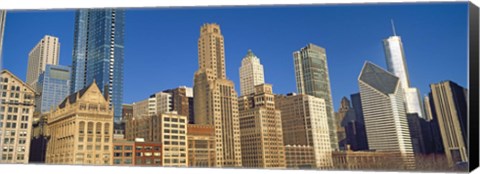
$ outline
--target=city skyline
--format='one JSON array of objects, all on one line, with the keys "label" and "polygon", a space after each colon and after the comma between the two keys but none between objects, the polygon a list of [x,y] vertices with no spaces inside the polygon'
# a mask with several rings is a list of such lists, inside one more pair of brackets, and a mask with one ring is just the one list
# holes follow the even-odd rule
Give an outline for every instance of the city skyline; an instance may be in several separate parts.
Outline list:
[{"label": "city skyline", "polygon": [[[355,83],[364,61],[368,60],[385,68],[386,64],[381,41],[392,35],[390,19],[395,20],[396,34],[402,37],[412,86],[419,87],[422,97],[429,91],[429,84],[445,80],[452,80],[466,87],[466,36],[466,3],[445,3],[447,4],[367,5],[357,6],[353,5],[288,7],[262,7],[258,8],[244,7],[229,8],[155,9],[126,10],[124,103],[131,103],[142,99],[152,93],[184,85],[193,87],[192,75],[197,68],[197,49],[198,27],[205,23],[213,22],[221,25],[225,40],[226,68],[227,78],[235,82],[235,90],[240,91],[238,69],[247,50],[252,49],[261,60],[265,70],[265,82],[273,85],[275,94],[283,94],[296,91],[292,53],[309,42],[326,48],[333,100],[334,110],[338,109],[341,98],[360,91]],[[71,65],[73,43],[74,11],[23,12],[11,11],[7,20],[4,47],[4,67],[24,80],[26,71],[22,63],[27,61],[28,55],[22,50],[32,48],[35,43],[23,43],[36,41],[48,34],[59,38],[62,44],[60,60],[60,65]],[[33,25],[47,21],[56,21],[54,25],[39,26],[37,31],[27,36],[32,40],[19,35],[27,31],[18,27],[26,21]],[[291,27],[281,28],[304,22],[294,20],[299,16],[320,21],[311,28],[297,28],[298,32],[293,32]],[[229,10],[242,14],[249,12],[261,16],[257,19],[249,19],[250,15],[228,15]],[[148,16],[159,20],[154,24],[145,22],[140,16]],[[157,74],[147,81],[141,78],[132,78],[141,74]],[[198,19],[182,22],[193,15],[201,15]],[[435,67],[423,68],[425,64],[430,63],[433,58]],[[152,26],[144,32],[136,32],[145,25]],[[178,30],[179,35],[167,36],[172,30]],[[448,67],[459,71],[445,72],[441,69]],[[357,16],[366,10],[374,10],[366,15]],[[335,15],[333,21],[320,18]],[[459,33],[456,38],[446,33]],[[183,65],[171,68],[174,62]],[[278,18],[271,19],[272,16],[280,14]],[[345,12],[339,15],[338,8]],[[176,17],[164,16],[171,13]],[[170,27],[162,27],[168,22]],[[33,20],[24,18],[34,16]],[[383,12],[383,17],[376,17]],[[270,25],[265,25],[267,18]],[[7,32],[12,30],[18,30],[18,32]],[[322,22],[329,22],[325,26]],[[270,32],[269,28],[276,28]],[[464,37],[457,37],[463,33]],[[171,22],[175,19],[180,22]],[[284,36],[287,32],[290,36]],[[444,10],[451,12],[447,14]],[[151,34],[149,38],[144,37]],[[167,75],[171,73],[176,76]],[[131,19],[141,19],[136,21]]]}]

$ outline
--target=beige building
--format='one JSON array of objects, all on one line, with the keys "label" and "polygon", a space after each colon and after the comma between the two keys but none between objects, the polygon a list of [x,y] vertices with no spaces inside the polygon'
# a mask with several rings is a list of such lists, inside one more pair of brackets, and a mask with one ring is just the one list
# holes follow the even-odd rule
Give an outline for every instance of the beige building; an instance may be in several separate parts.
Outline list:
[{"label": "beige building", "polygon": [[255,92],[249,95],[239,97],[240,128],[242,153],[242,161],[243,167],[254,168],[286,168],[285,155],[285,148],[283,142],[282,123],[280,110],[275,109],[275,97],[272,91],[272,86],[268,84],[255,85]]},{"label": "beige building", "polygon": [[334,166],[334,169],[345,170],[404,170],[405,168],[403,162],[401,153],[397,152],[367,151],[351,151],[347,146],[347,151],[336,151],[332,153],[333,162]]},{"label": "beige building", "polygon": [[113,110],[109,108],[108,97],[103,96],[95,81],[91,85],[69,96],[54,110],[48,113],[48,131],[50,138],[47,146],[46,159],[46,164],[80,164],[103,165],[112,165],[112,160],[111,152],[113,136]]},{"label": "beige building", "polygon": [[[435,112],[440,130],[444,149],[448,162],[451,167],[458,163],[464,163],[469,161],[468,154],[468,118],[467,99],[468,93],[466,89],[451,81],[445,81],[430,85],[432,97],[432,104],[434,108],[433,112]],[[470,147],[474,149],[479,147]]]},{"label": "beige building", "polygon": [[160,92],[153,94],[148,98],[144,100],[137,102],[133,103],[133,113],[134,117],[148,116],[155,115],[162,113],[165,113],[173,111],[172,104],[172,95],[168,93]]},{"label": "beige building", "polygon": [[2,102],[0,106],[0,163],[21,163],[26,164],[29,160],[32,124],[34,108],[34,101],[35,91],[12,73],[7,70],[2,70],[0,77],[0,90]]},{"label": "beige building", "polygon": [[59,61],[59,57],[60,45],[59,40],[57,37],[46,35],[40,40],[34,48],[30,51],[28,60],[27,75],[26,83],[35,88],[40,74],[45,71],[47,64],[58,65]]},{"label": "beige building", "polygon": [[180,167],[187,167],[188,163],[187,138],[187,116],[179,115],[173,112],[174,113],[164,113],[150,116],[134,117],[125,124],[129,125],[126,131],[132,133],[128,133],[127,140],[132,141],[138,138],[143,138],[147,142],[157,142],[162,144],[162,162],[163,166]]},{"label": "beige building", "polygon": [[263,66],[260,62],[260,59],[250,50],[249,49],[247,55],[243,58],[241,63],[242,63],[241,67],[239,68],[240,78],[240,85],[241,95],[244,96],[248,95],[255,92],[255,85],[259,85],[264,83],[264,71]]},{"label": "beige building", "polygon": [[305,145],[286,145],[285,148],[286,160],[286,164],[287,168],[315,168],[316,164],[314,148],[313,146]]},{"label": "beige building", "polygon": [[219,24],[204,24],[200,30],[200,37],[198,41],[199,65],[199,69],[195,72],[194,81],[194,116],[195,124],[208,125],[213,125],[215,129],[216,149],[216,167],[238,167],[242,166],[241,148],[240,139],[240,131],[237,94],[234,88],[234,83],[226,79],[225,64],[224,39],[221,33]]},{"label": "beige building", "polygon": [[[293,94],[285,96],[281,95],[275,96],[275,107],[281,110],[281,115],[283,131],[284,144],[292,146],[294,145],[299,146],[311,146],[313,149],[315,160],[315,165],[314,167],[322,169],[329,169],[333,167],[331,153],[332,151],[329,133],[325,101],[323,99],[308,95],[302,94]],[[287,155],[287,161],[291,161],[288,157],[290,157]],[[298,168],[302,166],[294,166]]]},{"label": "beige building", "polygon": [[188,124],[187,126],[188,132],[187,130],[188,148],[188,157],[189,167],[215,167],[216,163],[215,162],[215,156],[216,152],[215,147],[215,131],[214,127],[210,125],[206,125]]}]

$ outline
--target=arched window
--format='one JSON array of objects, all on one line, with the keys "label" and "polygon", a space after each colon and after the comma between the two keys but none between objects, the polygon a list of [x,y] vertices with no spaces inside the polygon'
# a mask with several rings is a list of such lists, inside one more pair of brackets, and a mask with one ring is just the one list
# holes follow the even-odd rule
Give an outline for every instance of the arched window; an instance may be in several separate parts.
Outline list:
[{"label": "arched window", "polygon": [[104,130],[104,134],[109,134],[110,126],[110,124],[109,123],[105,123]]},{"label": "arched window", "polygon": [[102,130],[102,124],[99,122],[97,122],[96,125],[96,134],[101,134]]},{"label": "arched window", "polygon": [[94,128],[94,123],[92,122],[88,122],[88,126],[87,131],[88,134],[93,134],[93,128],[94,130],[93,126]]}]

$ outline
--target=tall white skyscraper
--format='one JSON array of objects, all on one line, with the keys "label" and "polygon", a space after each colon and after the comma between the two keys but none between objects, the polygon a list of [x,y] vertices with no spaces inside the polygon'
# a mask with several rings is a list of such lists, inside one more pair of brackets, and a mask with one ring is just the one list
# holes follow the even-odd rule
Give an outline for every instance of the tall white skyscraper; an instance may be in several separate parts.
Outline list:
[{"label": "tall white skyscraper", "polygon": [[59,40],[57,37],[46,35],[40,40],[34,48],[30,51],[28,61],[27,74],[26,83],[35,88],[39,75],[45,71],[47,64],[58,65],[59,61],[59,57],[60,45]]},{"label": "tall white skyscraper", "polygon": [[360,91],[362,107],[364,116],[369,149],[381,151],[399,152],[404,155],[407,166],[411,166],[415,163],[410,163],[413,155],[413,149],[405,109],[403,92],[400,79],[394,75],[369,62],[366,62],[358,79]]},{"label": "tall white skyscraper", "polygon": [[264,83],[264,71],[263,66],[260,62],[260,59],[250,50],[249,49],[247,55],[243,58],[241,67],[239,68],[240,76],[240,82],[241,96],[243,96],[251,94],[255,92],[255,86]]},{"label": "tall white skyscraper", "polygon": [[388,71],[398,77],[401,82],[402,87],[405,98],[406,107],[407,113],[417,113],[420,117],[424,118],[424,114],[423,105],[421,99],[420,93],[418,89],[410,87],[410,81],[403,46],[401,39],[401,37],[396,35],[395,29],[393,25],[393,20],[392,24],[394,36],[390,36],[389,38],[383,40],[384,47]]},{"label": "tall white skyscraper", "polygon": [[0,10],[0,69],[2,69],[3,61],[2,54],[3,42],[4,30],[5,26],[6,12],[5,10]]}]

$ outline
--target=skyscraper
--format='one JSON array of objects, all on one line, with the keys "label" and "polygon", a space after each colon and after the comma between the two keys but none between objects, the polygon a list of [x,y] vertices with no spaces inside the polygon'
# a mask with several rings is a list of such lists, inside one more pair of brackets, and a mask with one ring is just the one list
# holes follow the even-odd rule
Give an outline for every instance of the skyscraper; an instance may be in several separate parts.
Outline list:
[{"label": "skyscraper", "polygon": [[0,90],[2,102],[0,109],[0,131],[4,131],[0,135],[0,147],[3,149],[0,152],[0,163],[21,163],[26,164],[29,160],[30,147],[33,115],[34,111],[34,99],[35,91],[28,85],[9,71],[5,69],[1,71],[0,78]]},{"label": "skyscraper", "polygon": [[63,101],[63,99],[69,95],[70,78],[71,74],[71,68],[66,66],[56,65],[52,65],[48,64],[44,72],[40,74],[36,89],[38,95],[36,97],[36,111],[43,113],[55,109],[58,104]]},{"label": "skyscraper", "polygon": [[250,50],[248,50],[247,55],[243,58],[241,67],[239,68],[240,76],[240,80],[241,96],[249,95],[250,94],[255,92],[255,86],[264,83],[264,71],[263,66],[264,65],[260,64],[260,59]]},{"label": "skyscraper", "polygon": [[27,74],[26,83],[33,87],[36,91],[36,83],[38,83],[38,76],[45,71],[47,64],[58,65],[59,61],[59,57],[60,45],[59,40],[57,37],[46,35],[40,40],[34,48],[30,51],[28,61]]},{"label": "skyscraper", "polygon": [[226,78],[225,65],[224,39],[221,33],[219,24],[204,24],[200,30],[200,36],[198,40],[199,68],[195,73],[194,80],[194,102],[195,124],[208,125],[213,125],[215,129],[216,146],[216,167],[237,167],[242,166],[241,148],[240,141],[240,130],[237,93],[234,88],[234,83]]},{"label": "skyscraper", "polygon": [[[282,127],[284,143],[286,147],[286,158],[288,167],[304,168],[309,168],[314,167],[322,169],[331,169],[333,165],[332,162],[332,152],[329,127],[327,121],[326,105],[324,99],[304,94],[289,94],[287,95],[277,95],[275,98],[275,107],[281,111]],[[313,164],[305,163],[309,161],[310,154],[314,157]],[[298,154],[304,154],[299,156]]]},{"label": "skyscraper", "polygon": [[4,10],[0,10],[0,71],[3,67],[2,68],[3,64],[3,60],[2,56],[3,44],[4,31],[5,25],[6,15],[6,11]]},{"label": "skyscraper", "polygon": [[272,86],[268,84],[255,85],[255,92],[248,95],[239,97],[240,128],[241,136],[242,158],[242,163],[244,167],[253,168],[286,168],[285,153],[285,148],[283,141],[282,124],[280,110],[275,108],[275,98],[272,90]]},{"label": "skyscraper", "polygon": [[123,89],[123,75],[124,53],[124,24],[125,12],[121,9],[83,9],[76,11],[73,55],[72,62],[72,69],[71,88],[70,93],[73,93],[89,85],[95,80],[104,95],[109,95],[110,103],[114,110],[114,116],[115,120],[120,120],[122,115]]},{"label": "skyscraper", "polygon": [[172,106],[173,110],[177,112],[179,115],[183,115],[188,116],[188,122],[191,124],[195,123],[194,122],[194,116],[193,95],[193,90],[191,87],[181,86],[174,89],[170,89],[162,91],[165,93],[169,93],[172,97]]},{"label": "skyscraper", "polygon": [[308,45],[300,50],[293,53],[294,59],[295,74],[297,86],[298,93],[303,94],[311,95],[325,100],[328,123],[330,133],[331,147],[333,149],[338,149],[338,143],[336,131],[336,124],[333,106],[330,84],[327,61],[326,53],[325,49],[316,45],[309,43]]},{"label": "skyscraper", "polygon": [[423,105],[421,101],[420,93],[418,89],[410,87],[410,82],[406,60],[402,42],[401,37],[396,35],[395,29],[393,25],[393,20],[392,25],[394,34],[395,35],[383,40],[383,44],[384,48],[388,71],[398,77],[401,82],[401,87],[403,90],[406,105],[406,109],[407,113],[417,113],[420,117],[424,118],[424,114]]},{"label": "skyscraper", "polygon": [[446,156],[450,166],[452,166],[459,162],[468,162],[468,144],[467,140],[468,136],[467,121],[467,100],[466,89],[451,81],[444,81],[439,83],[430,85],[431,91],[431,95],[434,107],[433,110],[437,118]]},{"label": "skyscraper", "polygon": [[405,157],[405,165],[409,167],[414,167],[414,163],[410,160],[413,158],[413,149],[406,115],[404,105],[403,91],[401,87],[401,82],[398,77],[384,70],[370,62],[366,62],[358,79],[360,90],[361,100],[364,116],[368,142],[368,145],[371,150],[401,152]]}]

